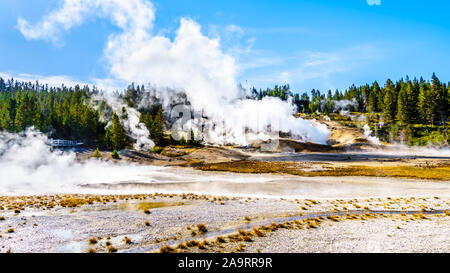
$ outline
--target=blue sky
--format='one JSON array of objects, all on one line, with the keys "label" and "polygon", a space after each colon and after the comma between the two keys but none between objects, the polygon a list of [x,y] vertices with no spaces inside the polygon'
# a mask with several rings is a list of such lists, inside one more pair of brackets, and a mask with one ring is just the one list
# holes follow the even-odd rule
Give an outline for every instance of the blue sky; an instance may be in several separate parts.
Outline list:
[{"label": "blue sky", "polygon": [[[342,90],[353,84],[371,83],[375,80],[383,82],[388,78],[396,80],[407,75],[429,78],[434,71],[444,81],[450,80],[450,21],[448,17],[449,1],[381,0],[381,5],[369,5],[367,0],[280,0],[276,1],[254,0],[234,0],[222,1],[200,0],[152,0],[155,10],[153,33],[174,39],[181,18],[189,18],[201,25],[203,34],[212,38],[219,37],[222,50],[234,57],[239,68],[237,78],[238,82],[246,82],[259,88],[265,88],[278,84],[289,83],[294,91],[303,92],[315,88],[324,91],[337,88]],[[19,16],[34,24],[63,3],[59,0],[3,0],[0,12],[0,74],[28,78],[34,77],[56,79],[69,79],[75,82],[91,83],[94,79],[110,77],[109,67],[103,56],[105,45],[110,35],[121,31],[107,19],[91,16],[80,25],[63,32],[58,43],[42,39],[31,40],[24,37],[17,27]]]}]

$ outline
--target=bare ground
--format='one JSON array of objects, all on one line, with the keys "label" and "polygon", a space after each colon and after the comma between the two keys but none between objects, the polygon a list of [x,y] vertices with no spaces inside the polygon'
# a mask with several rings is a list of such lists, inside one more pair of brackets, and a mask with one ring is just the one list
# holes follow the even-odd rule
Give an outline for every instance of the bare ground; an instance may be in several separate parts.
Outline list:
[{"label": "bare ground", "polygon": [[[113,252],[158,252],[165,245],[174,247],[176,251],[189,252],[228,252],[243,251],[282,252],[389,251],[398,252],[405,251],[431,252],[448,250],[448,238],[442,236],[448,232],[448,214],[440,212],[440,216],[426,215],[428,211],[442,211],[450,208],[450,199],[441,197],[405,197],[342,199],[297,199],[233,197],[187,194],[180,195],[168,194],[148,194],[144,195],[99,196],[89,195],[6,197],[1,197],[1,204],[6,210],[0,211],[0,252]],[[357,210],[364,214],[349,220],[341,217],[338,222],[322,217],[321,224],[314,228],[306,228],[309,218],[303,219],[297,228],[293,219],[320,212],[332,212],[345,211],[353,215]],[[376,216],[370,213],[376,210],[409,212],[416,211],[414,215],[396,215]],[[266,230],[262,238],[250,234],[253,227],[270,226],[274,221],[280,225]],[[380,248],[366,245],[372,240],[389,235],[393,237],[380,241]],[[228,238],[222,243],[214,244],[218,237]],[[240,229],[250,233],[243,236],[236,232]],[[208,245],[204,248],[197,244],[206,241]],[[204,232],[199,228],[199,224],[205,224]],[[407,237],[411,240],[407,245],[403,244]],[[186,242],[192,246],[183,249]],[[273,244],[264,248],[263,244]],[[397,232],[397,226],[403,228]],[[318,216],[311,216],[312,220]],[[428,243],[422,244],[425,239]]]}]

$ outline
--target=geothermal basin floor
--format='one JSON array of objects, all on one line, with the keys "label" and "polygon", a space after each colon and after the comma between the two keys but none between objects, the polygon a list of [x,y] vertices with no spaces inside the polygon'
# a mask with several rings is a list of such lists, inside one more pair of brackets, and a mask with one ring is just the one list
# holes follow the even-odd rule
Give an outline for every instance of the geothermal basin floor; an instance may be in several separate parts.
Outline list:
[{"label": "geothermal basin floor", "polygon": [[[215,252],[450,252],[449,197],[436,191],[432,196],[402,196],[347,198],[325,198],[309,199],[223,196],[200,194],[168,194],[104,195],[60,195],[1,197],[0,224],[0,252]],[[379,211],[394,212],[380,215]],[[320,212],[331,213],[328,217]]]}]

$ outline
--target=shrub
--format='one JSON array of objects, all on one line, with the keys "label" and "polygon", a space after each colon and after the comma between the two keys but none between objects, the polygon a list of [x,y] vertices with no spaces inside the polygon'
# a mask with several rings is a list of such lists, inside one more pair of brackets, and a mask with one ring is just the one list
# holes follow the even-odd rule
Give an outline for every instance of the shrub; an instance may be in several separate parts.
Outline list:
[{"label": "shrub", "polygon": [[109,246],[107,249],[108,252],[111,253],[115,253],[119,250],[118,249],[112,246]]},{"label": "shrub", "polygon": [[164,245],[166,246],[162,246],[160,249],[160,252],[163,253],[175,253],[176,251],[176,249],[170,246]]},{"label": "shrub", "polygon": [[95,151],[93,156],[96,158],[102,158],[102,154],[100,152],[98,147]]},{"label": "shrub", "polygon": [[159,146],[155,146],[152,150],[153,153],[161,154],[164,150],[164,148]]},{"label": "shrub", "polygon": [[208,232],[208,230],[205,224],[200,224],[196,226],[198,227],[197,228],[200,234],[204,234],[204,233]]},{"label": "shrub", "polygon": [[120,156],[116,149],[115,148],[111,155],[112,158],[115,159],[119,159],[120,157]]},{"label": "shrub", "polygon": [[96,238],[90,238],[88,241],[89,244],[92,245],[97,244],[97,242],[98,242]]}]

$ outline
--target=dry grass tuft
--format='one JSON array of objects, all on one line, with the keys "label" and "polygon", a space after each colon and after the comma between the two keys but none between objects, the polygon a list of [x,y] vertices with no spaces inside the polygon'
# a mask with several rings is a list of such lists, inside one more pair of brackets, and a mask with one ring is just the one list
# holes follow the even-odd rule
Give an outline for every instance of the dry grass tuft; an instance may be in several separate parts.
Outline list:
[{"label": "dry grass tuft", "polygon": [[109,246],[107,249],[108,252],[111,253],[115,253],[119,250],[118,249],[112,246]]},{"label": "dry grass tuft", "polygon": [[181,242],[177,245],[178,250],[179,249],[187,249],[188,247],[185,243]]},{"label": "dry grass tuft", "polygon": [[203,234],[208,232],[208,230],[205,224],[202,223],[197,225],[197,229],[199,234]]},{"label": "dry grass tuft", "polygon": [[132,244],[132,240],[130,238],[126,237],[124,237],[123,242],[126,244]]},{"label": "dry grass tuft", "polygon": [[220,236],[216,238],[216,242],[221,243],[225,243],[226,241],[224,237]]},{"label": "dry grass tuft", "polygon": [[194,247],[198,245],[199,243],[199,242],[195,240],[190,240],[192,241],[187,241],[186,244],[188,247]]},{"label": "dry grass tuft", "polygon": [[197,247],[200,249],[206,249],[206,248],[208,244],[206,241],[203,241],[199,243]]},{"label": "dry grass tuft", "polygon": [[264,237],[264,233],[262,232],[260,228],[255,227],[255,228],[252,229],[252,232],[256,235],[254,236],[260,237]]},{"label": "dry grass tuft", "polygon": [[96,253],[96,250],[92,248],[90,248],[85,252],[90,253]]},{"label": "dry grass tuft", "polygon": [[175,253],[177,252],[176,249],[170,246],[164,245],[166,246],[162,246],[160,249],[160,253]]},{"label": "dry grass tuft", "polygon": [[98,243],[98,240],[96,238],[92,237],[93,238],[88,239],[88,243],[91,245],[94,245]]}]

